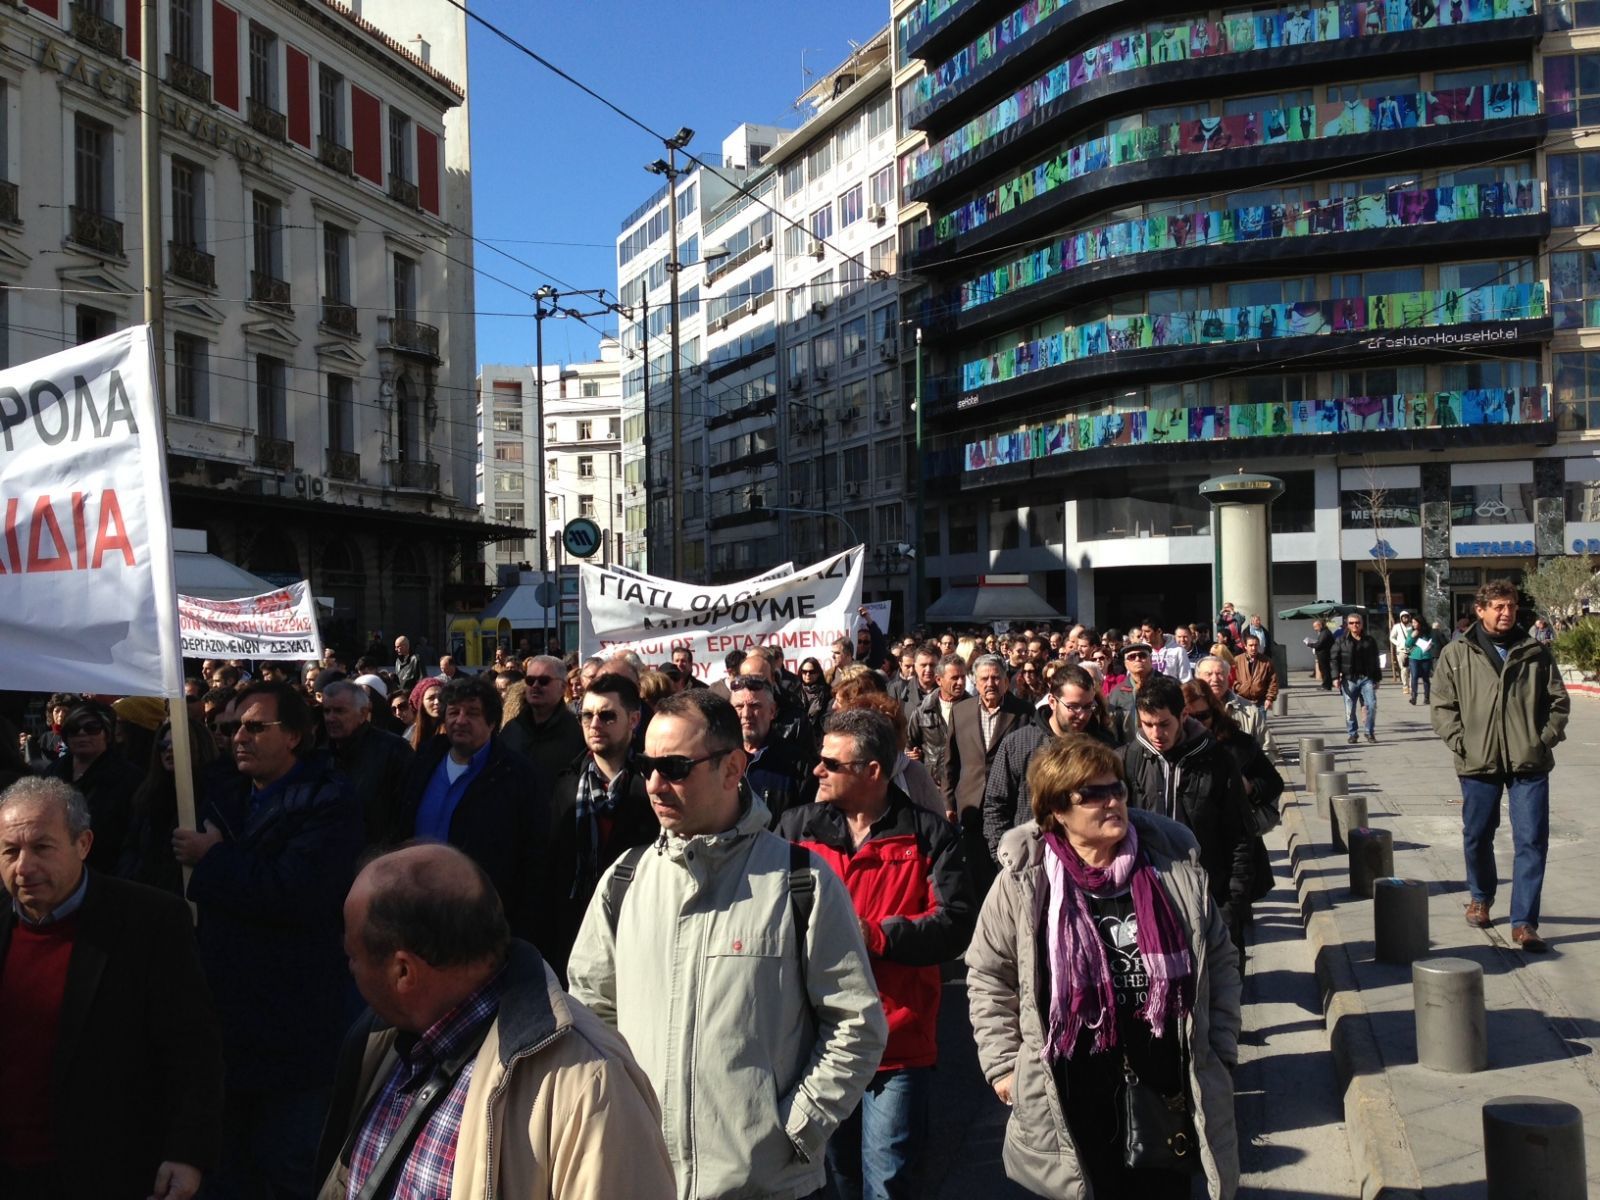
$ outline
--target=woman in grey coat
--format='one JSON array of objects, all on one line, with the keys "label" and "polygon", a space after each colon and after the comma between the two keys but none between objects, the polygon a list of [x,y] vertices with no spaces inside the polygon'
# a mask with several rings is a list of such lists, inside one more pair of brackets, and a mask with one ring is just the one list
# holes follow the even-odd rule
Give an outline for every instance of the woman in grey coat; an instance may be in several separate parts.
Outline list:
[{"label": "woman in grey coat", "polygon": [[1241,986],[1237,953],[1209,893],[1196,842],[1185,828],[1153,813],[1129,810],[1122,764],[1115,752],[1094,739],[1074,735],[1042,746],[1027,770],[1034,821],[1009,831],[999,845],[1000,875],[986,898],[967,957],[970,1010],[982,1071],[1002,1101],[1012,1106],[1002,1156],[1008,1176],[1038,1194],[1070,1200],[1191,1196],[1192,1175],[1183,1171],[1125,1167],[1122,1098],[1127,1071],[1163,1095],[1186,1094],[1208,1197],[1226,1200],[1238,1189],[1238,1168],[1231,1074],[1237,1055]]}]

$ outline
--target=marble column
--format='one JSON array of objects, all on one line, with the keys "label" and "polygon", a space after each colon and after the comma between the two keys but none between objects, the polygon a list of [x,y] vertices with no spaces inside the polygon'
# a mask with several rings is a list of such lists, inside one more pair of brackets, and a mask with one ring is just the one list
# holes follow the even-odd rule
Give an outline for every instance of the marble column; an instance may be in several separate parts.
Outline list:
[{"label": "marble column", "polygon": [[1213,507],[1213,612],[1225,601],[1231,601],[1245,614],[1260,613],[1270,630],[1275,626],[1271,583],[1272,565],[1270,511],[1272,502],[1285,491],[1283,482],[1276,477],[1241,473],[1207,479],[1198,489]]},{"label": "marble column", "polygon": [[1424,463],[1421,468],[1421,523],[1423,574],[1422,605],[1424,617],[1431,625],[1448,629],[1453,627],[1449,579],[1451,567],[1450,544],[1450,467],[1448,463]]}]

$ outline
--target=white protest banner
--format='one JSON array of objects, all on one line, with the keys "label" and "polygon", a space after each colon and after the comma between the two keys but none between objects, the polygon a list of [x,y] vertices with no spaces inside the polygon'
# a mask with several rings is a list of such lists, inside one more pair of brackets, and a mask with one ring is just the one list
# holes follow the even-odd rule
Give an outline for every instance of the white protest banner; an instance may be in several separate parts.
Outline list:
[{"label": "white protest banner", "polygon": [[662,580],[648,581],[588,564],[580,565],[580,652],[585,656],[633,651],[650,664],[668,660],[674,647],[691,648],[704,681],[714,682],[724,677],[723,657],[729,650],[768,646],[780,650],[786,667],[793,670],[807,656],[823,657],[835,639],[849,637],[860,601],[864,548],[858,547],[778,578],[749,580],[732,585],[705,587]]},{"label": "white protest banner", "polygon": [[858,630],[864,628],[867,620],[878,627],[879,632],[886,635],[888,630],[892,612],[892,601],[886,600],[867,604],[863,606],[866,610],[866,618],[857,616],[853,629]]},{"label": "white protest banner", "polygon": [[230,600],[216,600],[178,595],[182,653],[187,658],[217,657],[283,661],[316,660],[322,657],[322,646],[315,616],[315,604],[308,582],[301,581],[261,595]]},{"label": "white protest banner", "polygon": [[153,383],[149,327],[137,325],[105,338],[0,372],[0,689],[176,696],[182,693],[164,443]]}]

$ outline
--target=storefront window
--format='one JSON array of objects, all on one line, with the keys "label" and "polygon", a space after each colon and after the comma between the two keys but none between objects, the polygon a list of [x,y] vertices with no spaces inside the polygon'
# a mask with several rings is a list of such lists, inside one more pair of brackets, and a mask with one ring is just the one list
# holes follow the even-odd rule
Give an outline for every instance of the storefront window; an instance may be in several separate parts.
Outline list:
[{"label": "storefront window", "polygon": [[1475,526],[1521,524],[1531,523],[1534,506],[1534,489],[1531,483],[1491,483],[1451,487],[1451,521],[1453,526]]},{"label": "storefront window", "polygon": [[[1378,489],[1376,512],[1376,523],[1383,528],[1414,528],[1420,524],[1421,491],[1418,487]],[[1355,489],[1341,492],[1341,528],[1355,530],[1371,530],[1374,525],[1374,498],[1369,489]]]}]

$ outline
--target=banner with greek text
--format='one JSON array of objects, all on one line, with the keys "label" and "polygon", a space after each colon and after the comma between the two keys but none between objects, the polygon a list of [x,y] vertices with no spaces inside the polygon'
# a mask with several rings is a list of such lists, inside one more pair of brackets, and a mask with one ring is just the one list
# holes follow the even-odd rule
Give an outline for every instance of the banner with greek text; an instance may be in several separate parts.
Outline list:
[{"label": "banner with greek text", "polygon": [[301,581],[261,595],[230,600],[216,600],[178,595],[183,656],[189,658],[244,658],[283,661],[318,660],[323,652],[315,616],[315,604],[308,582]]},{"label": "banner with greek text", "polygon": [[0,689],[178,696],[182,693],[164,444],[152,372],[149,327],[136,326],[90,343],[0,372]]},{"label": "banner with greek text", "polygon": [[669,660],[673,649],[687,646],[694,654],[698,678],[711,683],[724,677],[723,659],[729,650],[768,646],[781,650],[785,666],[794,671],[803,658],[814,656],[825,662],[834,640],[850,636],[860,603],[864,550],[860,546],[807,567],[774,577],[761,577],[730,585],[706,587],[650,578],[587,563],[580,565],[579,631],[582,656],[634,652],[651,665]]}]

